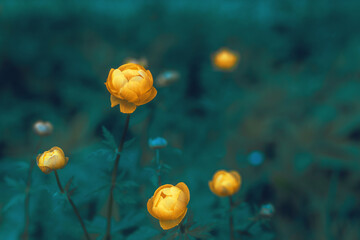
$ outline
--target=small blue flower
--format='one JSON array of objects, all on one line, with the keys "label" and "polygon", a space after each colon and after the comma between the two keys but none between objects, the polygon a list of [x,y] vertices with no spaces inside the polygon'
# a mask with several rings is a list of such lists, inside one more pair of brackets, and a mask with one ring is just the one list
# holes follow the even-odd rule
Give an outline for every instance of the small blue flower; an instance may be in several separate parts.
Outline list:
[{"label": "small blue flower", "polygon": [[53,130],[53,125],[49,122],[38,121],[34,123],[33,128],[36,134],[38,134],[40,136],[47,136],[51,134]]},{"label": "small blue flower", "polygon": [[274,206],[270,203],[262,205],[260,210],[259,213],[261,216],[266,217],[270,217],[274,214],[275,210]]},{"label": "small blue flower", "polygon": [[254,151],[250,153],[248,157],[248,160],[250,164],[256,166],[260,165],[264,161],[264,157],[262,152],[258,151]]},{"label": "small blue flower", "polygon": [[153,139],[149,139],[148,143],[150,148],[154,149],[158,149],[166,147],[167,145],[168,144],[166,139],[159,137]]},{"label": "small blue flower", "polygon": [[171,70],[167,70],[169,71],[165,71],[161,73],[160,73],[156,79],[156,85],[160,87],[163,87],[168,86],[175,82],[179,80],[180,76],[179,72]]}]

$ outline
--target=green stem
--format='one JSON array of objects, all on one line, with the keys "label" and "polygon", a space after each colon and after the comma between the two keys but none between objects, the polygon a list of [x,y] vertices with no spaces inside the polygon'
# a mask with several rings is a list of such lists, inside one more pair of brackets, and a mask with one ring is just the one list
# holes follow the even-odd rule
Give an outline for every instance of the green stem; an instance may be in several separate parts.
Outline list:
[{"label": "green stem", "polygon": [[157,168],[158,181],[158,185],[161,186],[161,171],[160,156],[160,151],[159,149],[155,149],[156,157],[155,155]]},{"label": "green stem", "polygon": [[64,190],[62,186],[58,175],[56,170],[54,170],[54,172],[56,179],[57,183],[61,193],[64,193]]},{"label": "green stem", "polygon": [[330,240],[334,239],[334,238],[331,233],[331,222],[330,211],[332,206],[333,206],[336,196],[337,188],[339,177],[339,172],[335,170],[332,171],[334,171],[331,177],[329,185],[327,200],[325,215],[325,232],[328,240]]},{"label": "green stem", "polygon": [[234,233],[234,229],[233,218],[232,213],[233,203],[232,196],[229,196],[229,207],[230,209],[229,214],[229,218],[230,234],[230,238],[231,240],[235,240]]},{"label": "green stem", "polygon": [[[22,239],[27,240],[29,239],[29,234],[30,214],[29,205],[30,201],[30,197],[31,181],[32,171],[35,165],[36,161],[35,159],[31,159],[28,173],[27,182],[25,193],[25,200],[24,204],[25,204],[24,208],[25,224],[24,231],[22,237]],[[39,151],[41,144],[41,136],[35,149],[35,153],[37,153]]]},{"label": "green stem", "polygon": [[68,192],[65,192],[62,186],[58,175],[56,170],[54,170],[55,175],[57,183],[61,193],[63,194],[65,193],[67,198],[73,209],[83,229],[85,236],[87,240],[91,240],[91,239],[86,229],[86,227],[75,204],[73,202]]},{"label": "green stem", "polygon": [[104,239],[107,240],[111,240],[111,219],[112,215],[113,197],[113,191],[115,187],[119,160],[120,160],[120,153],[122,152],[126,134],[128,129],[130,117],[130,114],[127,114],[127,116],[125,124],[123,133],[118,149],[118,153],[115,160],[114,165],[112,172],[112,180],[109,195],[108,207],[107,212],[107,221],[106,234]]}]

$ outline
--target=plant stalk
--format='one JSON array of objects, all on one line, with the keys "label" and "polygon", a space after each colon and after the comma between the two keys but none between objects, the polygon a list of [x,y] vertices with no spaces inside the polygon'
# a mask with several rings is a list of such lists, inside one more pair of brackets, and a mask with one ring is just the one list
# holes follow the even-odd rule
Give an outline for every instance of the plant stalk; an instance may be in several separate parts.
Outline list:
[{"label": "plant stalk", "polygon": [[107,221],[106,234],[104,239],[107,240],[111,240],[111,219],[112,215],[113,197],[113,191],[115,187],[119,160],[120,160],[120,153],[122,152],[124,143],[125,141],[126,134],[129,126],[130,114],[127,114],[127,116],[125,124],[123,133],[121,139],[118,149],[118,153],[115,160],[114,165],[112,172],[112,180],[109,195],[108,205],[107,212]]},{"label": "plant stalk", "polygon": [[160,157],[160,151],[159,149],[155,149],[155,151],[156,157],[155,155],[157,168],[158,182],[158,186],[161,186],[161,172]]},{"label": "plant stalk", "polygon": [[[30,202],[30,197],[31,181],[32,171],[35,165],[36,161],[35,159],[31,159],[28,173],[27,182],[25,193],[25,200],[24,204],[25,204],[24,208],[25,224],[24,231],[22,237],[22,239],[27,240],[29,239],[29,234],[30,214],[29,206]],[[41,144],[41,136],[40,138],[37,145],[36,144],[35,153],[37,154],[38,150],[39,151]]]},{"label": "plant stalk", "polygon": [[235,240],[234,231],[233,214],[232,216],[233,203],[232,196],[229,196],[229,209],[230,207],[229,215],[229,219],[230,235],[230,240]]},{"label": "plant stalk", "polygon": [[75,204],[73,202],[68,192],[65,192],[62,186],[58,175],[56,170],[54,170],[55,175],[57,183],[61,193],[64,194],[66,194],[66,196],[74,211],[83,229],[85,236],[87,240],[91,240],[91,239],[86,229],[86,227]]}]

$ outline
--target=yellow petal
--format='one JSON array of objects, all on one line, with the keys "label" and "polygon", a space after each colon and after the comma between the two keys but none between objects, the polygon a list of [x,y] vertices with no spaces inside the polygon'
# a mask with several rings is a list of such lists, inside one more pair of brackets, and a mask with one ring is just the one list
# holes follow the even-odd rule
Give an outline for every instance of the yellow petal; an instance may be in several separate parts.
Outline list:
[{"label": "yellow petal", "polygon": [[112,78],[111,82],[113,86],[116,90],[118,90],[124,86],[127,82],[127,80],[124,75],[120,70],[116,69],[115,69],[112,74]]},{"label": "yellow petal", "polygon": [[213,183],[212,181],[209,181],[208,184],[211,191],[215,194],[216,194],[216,192],[214,188]]},{"label": "yellow petal", "polygon": [[147,205],[147,209],[150,214],[155,218],[157,218],[156,215],[155,216],[152,210],[153,206],[153,197],[152,197],[148,200]]},{"label": "yellow petal", "polygon": [[36,161],[37,165],[39,165],[39,161],[42,154],[38,154],[37,158],[36,156]]},{"label": "yellow petal", "polygon": [[185,193],[187,199],[186,203],[188,203],[190,200],[190,192],[186,184],[182,182],[179,183],[175,186],[179,188]]},{"label": "yellow petal", "polygon": [[51,152],[52,151],[57,151],[57,155],[58,153],[61,157],[65,157],[65,155],[63,151],[60,147],[54,146],[56,147],[52,147],[49,151]]},{"label": "yellow petal", "polygon": [[111,105],[111,107],[113,107],[121,103],[122,100],[113,96],[112,94],[110,97]]},{"label": "yellow petal", "polygon": [[135,102],[134,103],[139,106],[140,105],[146,104],[147,103],[154,99],[157,94],[157,91],[153,86],[147,93],[142,95],[143,96],[140,96],[139,100]]},{"label": "yellow petal", "polygon": [[172,228],[176,226],[182,221],[185,216],[187,212],[187,208],[186,208],[183,214],[178,218],[174,220],[160,220],[160,226],[164,229],[162,230],[167,230]]},{"label": "yellow petal", "polygon": [[133,77],[126,86],[128,88],[134,92],[139,96],[141,96],[142,92],[142,89],[141,82],[135,80],[135,81],[133,80],[139,78],[143,79],[140,77]]},{"label": "yellow petal", "polygon": [[230,173],[233,177],[234,175],[234,177],[239,184],[241,183],[241,177],[238,172],[234,171],[230,171]]},{"label": "yellow petal", "polygon": [[137,68],[136,70],[132,69],[127,69],[123,71],[122,72],[127,79],[129,80],[134,77],[136,76],[140,76],[139,75]]},{"label": "yellow petal", "polygon": [[137,70],[141,70],[145,71],[144,67],[138,64],[134,63],[129,63],[121,65],[118,69],[121,71],[123,71],[127,69]]},{"label": "yellow petal", "polygon": [[161,190],[165,188],[170,188],[174,186],[170,184],[165,184],[161,186],[157,188],[157,189],[154,194],[155,197]]},{"label": "yellow petal", "polygon": [[53,171],[51,168],[44,166],[39,166],[39,168],[43,173],[48,174]]},{"label": "yellow petal", "polygon": [[124,100],[121,100],[120,105],[120,111],[123,113],[129,114],[134,112],[136,108],[136,105],[132,103],[128,102]]},{"label": "yellow petal", "polygon": [[145,73],[145,71],[139,71],[139,73],[142,77],[141,85],[142,87],[142,93],[144,93],[148,91],[153,87],[153,79],[150,71],[148,69]]},{"label": "yellow petal", "polygon": [[214,180],[216,180],[219,176],[220,175],[228,173],[224,170],[219,170],[214,174],[213,179]]},{"label": "yellow petal", "polygon": [[138,95],[133,91],[126,86],[128,85],[124,86],[120,91],[120,94],[124,99],[125,100],[129,102],[133,102],[138,100]]}]

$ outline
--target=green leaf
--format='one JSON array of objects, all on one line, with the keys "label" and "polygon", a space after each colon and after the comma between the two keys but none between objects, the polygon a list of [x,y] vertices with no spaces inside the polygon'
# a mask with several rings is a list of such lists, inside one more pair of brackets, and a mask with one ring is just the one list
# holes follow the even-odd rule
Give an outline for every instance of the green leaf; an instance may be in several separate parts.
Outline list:
[{"label": "green leaf", "polygon": [[155,229],[147,226],[142,226],[136,231],[129,236],[128,236],[127,240],[132,240],[145,239],[149,239],[153,237],[159,233],[160,232]]},{"label": "green leaf", "polygon": [[203,226],[198,226],[188,231],[188,234],[198,239],[207,239],[211,237],[210,232],[212,228],[212,224],[208,224]]},{"label": "green leaf", "polygon": [[129,140],[124,143],[124,148],[128,148],[135,142],[136,138],[133,138]]},{"label": "green leaf", "polygon": [[106,145],[112,149],[117,149],[117,145],[114,137],[108,129],[104,126],[102,126],[102,130],[103,136],[104,138],[102,142]]},{"label": "green leaf", "polygon": [[131,188],[138,187],[138,184],[136,182],[129,180],[125,181],[122,181],[116,184],[116,189],[117,187],[120,191],[121,190],[128,188]]},{"label": "green leaf", "polygon": [[22,203],[23,205],[25,198],[25,194],[23,193],[19,194],[18,194],[12,197],[7,204],[3,207],[2,211],[4,212],[11,208],[12,207],[16,205]]},{"label": "green leaf", "polygon": [[145,217],[144,213],[140,212],[140,213],[133,212],[128,214],[119,222],[114,224],[114,226],[111,231],[112,233],[113,234],[114,234],[122,230],[136,226],[140,225],[139,224]]},{"label": "green leaf", "polygon": [[166,164],[162,164],[162,167],[168,170],[171,170],[172,168],[170,165]]},{"label": "green leaf", "polygon": [[15,188],[22,189],[26,186],[24,181],[22,179],[16,180],[11,178],[7,176],[5,176],[4,180],[6,184],[10,187]]}]

